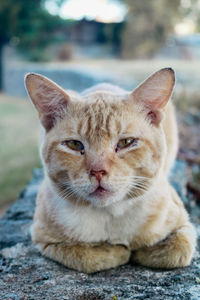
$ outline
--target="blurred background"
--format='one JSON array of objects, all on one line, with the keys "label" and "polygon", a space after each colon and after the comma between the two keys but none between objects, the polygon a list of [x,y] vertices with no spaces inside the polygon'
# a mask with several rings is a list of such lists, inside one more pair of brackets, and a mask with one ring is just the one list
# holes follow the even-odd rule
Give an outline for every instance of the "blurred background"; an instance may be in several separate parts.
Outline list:
[{"label": "blurred background", "polygon": [[178,157],[187,172],[186,194],[190,201],[190,209],[200,203],[200,105],[200,0],[142,0],[11,0],[0,0],[0,7],[0,214],[4,211],[9,204],[17,199],[19,193],[31,178],[33,168],[41,166],[38,151],[38,123],[37,114],[27,97],[24,85],[24,74],[28,72],[36,72],[46,75],[63,87],[80,91],[96,83],[104,81],[111,82],[131,90],[153,72],[163,67],[171,67],[175,69],[177,80],[173,100],[177,108],[177,118],[179,123],[180,147]]}]

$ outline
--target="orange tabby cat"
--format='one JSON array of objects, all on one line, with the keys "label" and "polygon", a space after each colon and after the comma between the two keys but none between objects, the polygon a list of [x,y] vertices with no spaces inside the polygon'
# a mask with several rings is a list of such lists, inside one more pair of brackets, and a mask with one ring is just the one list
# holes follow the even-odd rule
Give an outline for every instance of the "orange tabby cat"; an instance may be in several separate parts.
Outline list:
[{"label": "orange tabby cat", "polygon": [[195,232],[181,201],[177,194],[168,181],[168,174],[176,155],[177,149],[177,129],[173,107],[169,100],[174,84],[174,73],[172,69],[166,68],[155,73],[132,92],[128,92],[118,87],[106,84],[98,85],[80,94],[70,91],[65,91],[49,79],[37,74],[28,74],[25,79],[28,92],[39,114],[40,120],[45,130],[41,151],[45,172],[45,178],[38,195],[34,221],[32,228],[32,238],[42,253],[46,256],[65,265],[70,268],[89,273],[111,268],[127,263],[130,259],[145,266],[157,268],[172,268],[186,266],[190,264],[195,249],[196,237]]}]

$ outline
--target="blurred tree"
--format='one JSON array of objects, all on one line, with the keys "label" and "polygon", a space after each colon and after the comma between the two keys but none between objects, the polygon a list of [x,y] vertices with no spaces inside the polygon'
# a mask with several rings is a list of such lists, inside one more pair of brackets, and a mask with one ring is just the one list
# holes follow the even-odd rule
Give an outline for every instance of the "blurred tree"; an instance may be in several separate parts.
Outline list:
[{"label": "blurred tree", "polygon": [[[57,16],[54,16],[48,13],[48,12],[45,8],[45,0],[0,0],[0,89],[2,86],[2,50],[4,45],[10,42],[14,44],[27,55],[29,59],[36,61],[45,59],[45,54],[44,50],[47,45],[56,39],[58,39],[54,33],[59,27],[64,25],[67,22]],[[54,0],[57,6],[61,5],[64,0]]]},{"label": "blurred tree", "polygon": [[124,31],[122,37],[122,46],[121,53],[123,58],[148,58],[152,56],[155,52],[158,49],[162,46],[168,34],[173,31],[173,26],[181,16],[180,8],[181,0],[175,0],[171,1],[165,0],[123,0],[128,8],[128,13],[126,22],[124,27]]},{"label": "blurred tree", "polygon": [[197,34],[198,33],[200,32],[200,0],[182,0],[182,8],[181,6],[183,17],[184,15],[183,22],[187,20],[192,22],[194,26],[194,30]]}]

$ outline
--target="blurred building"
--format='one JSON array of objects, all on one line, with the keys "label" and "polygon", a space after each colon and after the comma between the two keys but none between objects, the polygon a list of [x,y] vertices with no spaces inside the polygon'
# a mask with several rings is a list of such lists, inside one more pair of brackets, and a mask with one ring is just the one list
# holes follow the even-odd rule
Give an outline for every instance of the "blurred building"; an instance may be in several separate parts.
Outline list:
[{"label": "blurred building", "polygon": [[59,58],[64,60],[65,57],[69,56],[69,52],[71,51],[71,56],[76,57],[101,58],[112,57],[116,57],[120,55],[121,40],[120,36],[122,28],[123,28],[124,22],[110,23],[106,23],[93,20],[82,19],[82,20],[74,22],[65,28],[62,33],[63,33],[65,37],[65,41],[60,47],[58,54]]}]

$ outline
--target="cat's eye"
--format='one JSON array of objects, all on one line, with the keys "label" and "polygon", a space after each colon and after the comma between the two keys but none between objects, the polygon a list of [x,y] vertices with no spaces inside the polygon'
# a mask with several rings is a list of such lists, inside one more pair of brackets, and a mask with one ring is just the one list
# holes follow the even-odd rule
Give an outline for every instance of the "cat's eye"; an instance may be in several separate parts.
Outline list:
[{"label": "cat's eye", "polygon": [[138,140],[138,138],[126,138],[119,140],[119,141],[116,148],[116,153],[119,149],[123,149],[128,147],[132,145],[132,146],[137,144]]},{"label": "cat's eye", "polygon": [[75,151],[78,151],[82,154],[84,154],[84,147],[82,143],[80,141],[76,140],[68,140],[70,141],[66,141],[62,142],[62,145],[66,145],[67,146],[71,149]]}]

